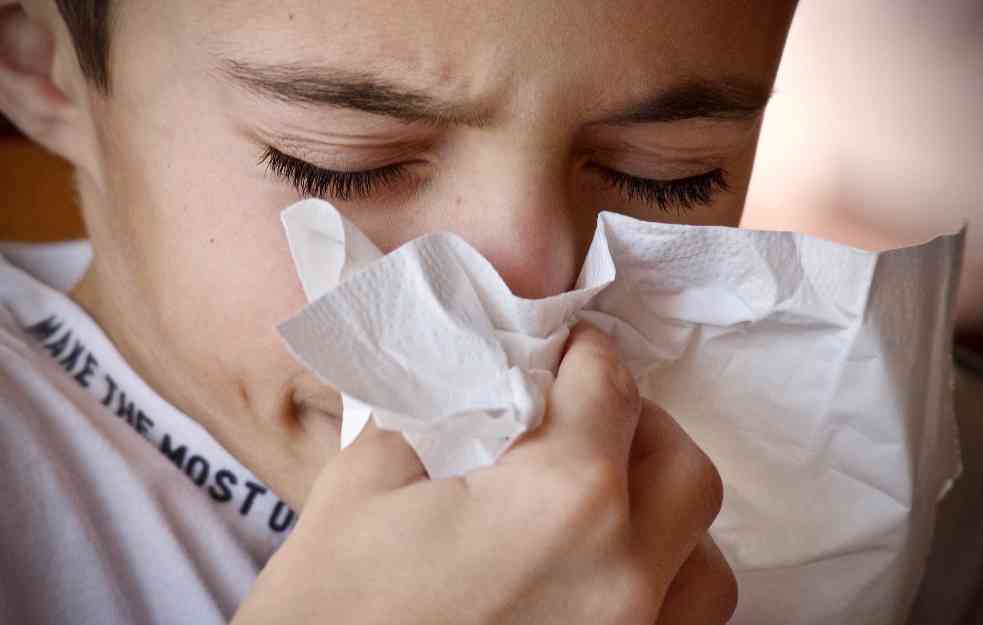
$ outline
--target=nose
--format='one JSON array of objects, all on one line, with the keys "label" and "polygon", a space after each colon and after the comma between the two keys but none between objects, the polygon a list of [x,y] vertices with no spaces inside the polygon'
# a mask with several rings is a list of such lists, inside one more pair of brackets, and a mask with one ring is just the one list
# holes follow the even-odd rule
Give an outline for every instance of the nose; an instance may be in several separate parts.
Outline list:
[{"label": "nose", "polygon": [[576,280],[580,255],[578,234],[574,216],[559,195],[547,192],[543,189],[531,189],[516,193],[514,188],[512,193],[499,193],[461,202],[462,215],[451,230],[466,240],[489,260],[515,295],[530,299],[542,298],[569,290]]},{"label": "nose", "polygon": [[572,288],[590,240],[596,215],[590,208],[577,205],[561,166],[552,168],[542,162],[524,164],[515,159],[499,159],[497,163],[486,163],[480,171],[455,177],[460,183],[434,192],[442,198],[433,204],[443,209],[426,209],[427,231],[451,231],[464,239],[490,261],[515,295],[529,299],[537,299],[564,292]]}]

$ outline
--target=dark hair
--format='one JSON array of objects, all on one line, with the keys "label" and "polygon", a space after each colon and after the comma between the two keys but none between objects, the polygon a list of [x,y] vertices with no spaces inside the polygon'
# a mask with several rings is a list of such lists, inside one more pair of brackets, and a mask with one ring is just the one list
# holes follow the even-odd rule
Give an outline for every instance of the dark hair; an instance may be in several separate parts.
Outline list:
[{"label": "dark hair", "polygon": [[110,40],[109,36],[110,0],[56,0],[57,5],[72,37],[80,66],[83,73],[101,92],[109,93],[109,60]]}]

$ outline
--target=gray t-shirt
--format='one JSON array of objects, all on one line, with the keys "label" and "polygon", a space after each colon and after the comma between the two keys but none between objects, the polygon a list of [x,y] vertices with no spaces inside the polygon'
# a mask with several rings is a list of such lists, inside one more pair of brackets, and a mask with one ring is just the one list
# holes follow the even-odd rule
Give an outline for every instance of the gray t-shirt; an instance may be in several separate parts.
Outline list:
[{"label": "gray t-shirt", "polygon": [[26,271],[0,259],[0,476],[0,623],[105,625],[193,623],[199,625],[226,623],[275,549],[283,542],[296,515],[195,422],[163,401],[131,370],[96,324],[67,296],[36,278],[65,289],[78,277],[90,253],[85,244],[4,248]]}]

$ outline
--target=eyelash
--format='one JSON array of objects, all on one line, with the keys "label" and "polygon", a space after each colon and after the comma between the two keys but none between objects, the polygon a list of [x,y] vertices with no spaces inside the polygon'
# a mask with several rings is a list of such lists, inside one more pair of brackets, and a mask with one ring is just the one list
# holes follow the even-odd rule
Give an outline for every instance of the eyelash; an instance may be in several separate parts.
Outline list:
[{"label": "eyelash", "polygon": [[308,197],[329,197],[344,201],[367,197],[379,188],[394,185],[407,175],[406,165],[397,163],[370,170],[351,172],[328,170],[286,155],[272,147],[267,147],[258,164],[265,165],[274,176],[285,179],[302,195]]},{"label": "eyelash", "polygon": [[[407,166],[399,163],[363,171],[347,172],[324,169],[287,155],[272,147],[267,147],[259,161],[275,176],[286,180],[304,197],[327,197],[343,201],[366,198],[381,188],[393,186],[408,175]],[[640,201],[666,212],[682,214],[690,211],[696,206],[709,204],[717,193],[729,191],[725,170],[719,168],[700,175],[668,181],[662,181],[632,176],[601,166],[591,166],[607,184],[620,192],[630,201]]]},{"label": "eyelash", "polygon": [[719,168],[700,175],[666,181],[662,181],[633,176],[595,165],[593,167],[608,185],[618,190],[631,201],[639,201],[655,207],[664,212],[673,212],[679,215],[687,213],[697,206],[710,204],[717,193],[729,191],[729,186],[726,180],[726,170]]}]

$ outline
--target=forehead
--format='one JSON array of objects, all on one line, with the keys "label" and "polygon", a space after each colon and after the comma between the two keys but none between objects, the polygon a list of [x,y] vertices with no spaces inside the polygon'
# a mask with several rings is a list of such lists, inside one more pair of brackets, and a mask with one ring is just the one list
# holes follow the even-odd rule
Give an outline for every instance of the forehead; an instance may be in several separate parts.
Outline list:
[{"label": "forehead", "polygon": [[522,0],[402,0],[283,0],[277,1],[174,0],[162,3],[146,1],[124,3],[119,22],[123,39],[136,46],[153,38],[148,34],[155,31],[176,58],[203,53],[253,61],[322,64],[382,74],[460,96],[489,98],[528,87],[528,97],[541,97],[537,89],[576,90],[581,96],[604,100],[606,85],[617,86],[617,100],[641,93],[655,83],[681,78],[770,78],[775,69],[794,2],[786,0],[607,0]]}]

